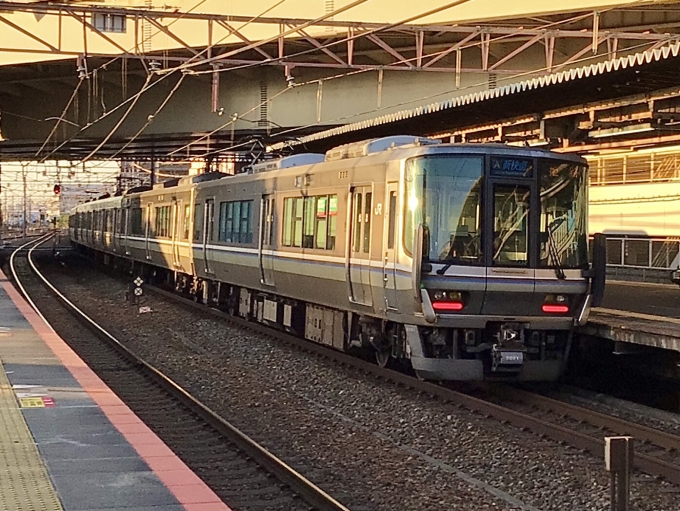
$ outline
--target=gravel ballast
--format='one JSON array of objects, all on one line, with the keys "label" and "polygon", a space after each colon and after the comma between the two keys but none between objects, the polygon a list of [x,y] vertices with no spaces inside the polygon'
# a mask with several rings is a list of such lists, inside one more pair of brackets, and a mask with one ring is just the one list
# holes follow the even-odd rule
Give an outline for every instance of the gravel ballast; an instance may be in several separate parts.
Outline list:
[{"label": "gravel ballast", "polygon": [[[335,366],[332,362],[243,329],[149,293],[142,300],[153,312],[139,314],[139,308],[124,301],[126,283],[81,265],[76,268],[77,258],[66,258],[66,267],[52,263],[43,265],[56,284],[73,301],[127,345],[227,419],[355,511],[366,510],[609,510],[609,478],[601,459],[488,418],[346,368]],[[636,472],[632,486],[632,509],[655,511],[680,509],[680,489]]]}]

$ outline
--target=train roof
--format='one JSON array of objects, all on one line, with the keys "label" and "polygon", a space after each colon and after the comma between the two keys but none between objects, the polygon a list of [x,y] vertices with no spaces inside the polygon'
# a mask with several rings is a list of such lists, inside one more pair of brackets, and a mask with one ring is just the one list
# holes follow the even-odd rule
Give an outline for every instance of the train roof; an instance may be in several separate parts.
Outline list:
[{"label": "train roof", "polygon": [[280,175],[294,175],[301,172],[311,172],[320,165],[324,168],[333,167],[373,165],[420,155],[453,153],[462,154],[491,154],[520,156],[534,158],[552,158],[587,165],[586,160],[577,155],[558,153],[537,147],[521,147],[498,143],[473,144],[469,143],[442,143],[436,140],[406,135],[399,135],[357,142],[336,147],[323,154],[315,153],[304,153],[265,161],[255,165],[247,172],[232,175],[216,172],[184,177],[157,184],[153,188],[144,187],[128,190],[124,195],[90,202],[77,206],[78,210],[85,211],[102,207],[114,207],[127,198],[195,188],[201,188],[219,185],[222,179],[228,178],[237,182],[258,179],[263,172],[273,177]]}]

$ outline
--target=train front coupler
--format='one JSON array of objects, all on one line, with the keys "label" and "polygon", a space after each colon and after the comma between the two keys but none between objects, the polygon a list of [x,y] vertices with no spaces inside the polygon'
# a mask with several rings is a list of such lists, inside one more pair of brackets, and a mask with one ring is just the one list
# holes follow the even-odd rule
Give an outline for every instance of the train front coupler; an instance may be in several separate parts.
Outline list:
[{"label": "train front coupler", "polygon": [[526,348],[524,341],[524,333],[526,325],[518,323],[507,323],[500,326],[499,330],[494,336],[496,340],[491,349],[491,372],[519,372],[524,364]]}]

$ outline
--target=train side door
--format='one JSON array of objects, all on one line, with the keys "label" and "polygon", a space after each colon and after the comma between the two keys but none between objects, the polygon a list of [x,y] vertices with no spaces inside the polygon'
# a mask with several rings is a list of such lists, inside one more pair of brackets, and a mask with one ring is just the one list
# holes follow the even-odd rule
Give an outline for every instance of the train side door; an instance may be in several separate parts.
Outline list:
[{"label": "train side door", "polygon": [[205,273],[213,273],[212,266],[210,261],[211,257],[211,252],[209,249],[209,244],[213,241],[214,221],[214,199],[207,199],[204,206],[203,240],[203,256]]},{"label": "train side door", "polygon": [[152,223],[151,225],[152,219],[152,204],[148,204],[146,208],[145,221],[146,225],[145,238],[145,256],[147,260],[150,260],[151,258],[149,243],[150,238],[153,234]]},{"label": "train side door", "polygon": [[274,222],[275,200],[273,195],[263,195],[261,200],[260,209],[260,233],[258,246],[261,283],[268,286],[275,286],[273,263],[274,233]]},{"label": "train side door", "polygon": [[350,195],[351,200],[350,209],[352,213],[349,232],[350,249],[348,256],[348,271],[349,277],[350,301],[365,305],[372,306],[372,296],[370,282],[371,229],[372,219],[373,196],[372,187],[368,186],[354,187]]},{"label": "train side door", "polygon": [[398,212],[398,182],[388,183],[385,205],[383,247],[384,256],[383,263],[383,279],[386,309],[393,311],[398,310],[397,299],[396,276],[396,266],[397,256],[396,245],[398,226],[397,227]]},{"label": "train side door", "polygon": [[172,204],[172,216],[171,220],[172,224],[172,232],[171,230],[172,242],[173,266],[178,267],[180,266],[179,249],[178,244],[178,240],[180,233],[180,211],[181,203],[175,200]]}]

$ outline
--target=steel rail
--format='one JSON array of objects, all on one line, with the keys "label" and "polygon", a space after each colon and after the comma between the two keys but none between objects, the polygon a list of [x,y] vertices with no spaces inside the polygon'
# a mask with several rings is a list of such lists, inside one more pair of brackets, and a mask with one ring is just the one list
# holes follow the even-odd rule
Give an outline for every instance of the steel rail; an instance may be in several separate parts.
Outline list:
[{"label": "steel rail", "polygon": [[644,442],[648,442],[666,449],[672,449],[680,452],[680,436],[675,435],[643,425],[631,422],[621,418],[604,414],[591,409],[585,408],[521,389],[496,387],[491,389],[492,393],[503,398],[565,415],[575,420],[585,422],[594,426],[602,428],[614,429],[619,433],[631,436]]},{"label": "steel rail", "polygon": [[49,238],[33,240],[19,247],[10,258],[10,267],[14,278],[27,300],[49,326],[49,324],[28,295],[15,270],[14,258],[17,253],[31,243],[35,243],[26,256],[33,272],[54,294],[62,302],[78,317],[122,354],[153,377],[161,386],[207,422],[257,463],[298,494],[315,509],[321,511],[351,511],[287,464],[275,456],[244,433],[195,398],[170,378],[133,352],[74,304],[65,296],[40,272],[32,258],[33,250]]},{"label": "steel rail", "polygon": [[[166,290],[150,286],[146,290],[179,302],[187,306],[227,320],[233,324],[296,346],[308,352],[316,354],[375,376],[421,392],[498,420],[512,424],[518,427],[589,452],[604,459],[605,438],[597,438],[485,400],[429,382],[419,380],[409,375],[388,369],[383,369],[373,364],[355,357],[266,326],[233,316],[225,312],[193,301]],[[673,449],[680,444],[680,437],[675,436],[620,419],[600,414],[598,427],[605,427],[620,434],[630,434],[641,440],[646,440],[665,448]],[[680,466],[646,454],[636,452],[634,458],[635,467],[648,474],[663,478],[670,482],[680,485]],[[559,413],[566,413],[567,408],[576,415],[577,406],[569,405],[562,410],[554,410]],[[582,410],[582,417],[588,416],[587,410]],[[553,405],[556,409],[558,404],[563,404],[556,400]]]}]

